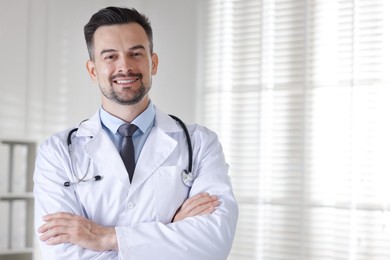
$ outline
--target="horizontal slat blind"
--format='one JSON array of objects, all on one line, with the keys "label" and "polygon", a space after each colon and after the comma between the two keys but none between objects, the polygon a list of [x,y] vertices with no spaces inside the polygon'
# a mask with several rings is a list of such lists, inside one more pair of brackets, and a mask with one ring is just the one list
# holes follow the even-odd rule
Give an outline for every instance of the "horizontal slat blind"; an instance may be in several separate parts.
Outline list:
[{"label": "horizontal slat blind", "polygon": [[229,259],[279,259],[309,260],[325,259],[366,260],[390,259],[390,193],[387,187],[390,182],[390,167],[387,150],[390,145],[390,121],[387,114],[390,109],[390,3],[385,0],[267,0],[209,0],[207,6],[202,99],[203,123],[218,132],[231,168],[230,173],[240,208],[240,216],[234,245]]},{"label": "horizontal slat blind", "polygon": [[236,189],[239,193],[240,207],[240,218],[236,238],[236,243],[231,255],[238,259],[255,259],[257,247],[257,239],[252,238],[257,234],[257,227],[259,223],[257,198],[258,199],[259,140],[258,133],[259,128],[260,96],[258,89],[260,83],[261,61],[260,57],[261,45],[261,20],[259,15],[262,11],[260,2],[252,0],[244,1],[226,0],[224,1],[210,1],[206,12],[209,19],[206,40],[204,82],[205,89],[203,98],[204,114],[204,122],[211,128],[217,131],[226,151],[230,151],[226,155],[231,166],[230,174]]}]

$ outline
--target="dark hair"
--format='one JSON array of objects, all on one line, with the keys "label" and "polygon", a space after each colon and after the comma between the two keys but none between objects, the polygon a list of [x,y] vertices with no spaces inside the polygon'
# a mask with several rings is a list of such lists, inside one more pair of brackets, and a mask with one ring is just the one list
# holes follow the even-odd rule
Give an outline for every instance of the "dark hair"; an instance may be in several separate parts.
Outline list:
[{"label": "dark hair", "polygon": [[93,14],[88,23],[84,27],[84,33],[88,51],[90,59],[93,60],[94,58],[94,48],[93,37],[95,32],[99,27],[109,25],[123,24],[132,23],[137,23],[142,26],[146,33],[149,41],[150,48],[150,52],[153,53],[153,35],[151,26],[148,18],[144,14],[140,14],[136,9],[132,8],[132,9],[116,7],[107,7],[96,12],[98,13]]}]

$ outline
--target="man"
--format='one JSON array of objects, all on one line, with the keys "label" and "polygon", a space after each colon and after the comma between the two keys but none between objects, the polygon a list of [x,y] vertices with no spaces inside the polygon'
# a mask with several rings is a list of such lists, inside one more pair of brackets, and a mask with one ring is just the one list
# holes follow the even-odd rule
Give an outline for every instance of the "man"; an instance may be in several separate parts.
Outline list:
[{"label": "man", "polygon": [[[153,105],[148,96],[152,83],[152,76],[157,73],[158,57],[153,51],[152,29],[147,18],[133,9],[108,7],[94,14],[84,29],[90,59],[87,63],[88,74],[99,85],[103,104],[93,117],[81,123],[77,129],[60,132],[47,140],[39,148],[34,176],[35,213],[37,234],[40,240],[41,250],[46,259],[180,259],[209,260],[227,259],[235,232],[238,210],[227,173],[228,169],[219,143],[215,134],[206,128],[196,125],[188,126],[193,152],[193,180],[187,175],[182,175],[182,171],[188,167],[188,146],[184,130],[176,121]],[[133,129],[129,136],[123,133],[122,128]]]}]

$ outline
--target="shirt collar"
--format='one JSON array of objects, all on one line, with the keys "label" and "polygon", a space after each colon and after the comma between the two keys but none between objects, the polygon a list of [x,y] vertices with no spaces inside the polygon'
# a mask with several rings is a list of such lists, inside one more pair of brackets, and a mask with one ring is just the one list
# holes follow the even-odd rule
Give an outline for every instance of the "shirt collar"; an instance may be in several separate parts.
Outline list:
[{"label": "shirt collar", "polygon": [[[145,133],[150,126],[153,125],[155,116],[155,111],[154,107],[150,101],[149,104],[145,111],[144,111],[131,122],[131,123],[136,125],[142,133]],[[105,111],[103,107],[100,107],[100,116],[102,124],[106,127],[114,134],[116,134],[119,127],[126,122],[112,115],[106,111]]]}]

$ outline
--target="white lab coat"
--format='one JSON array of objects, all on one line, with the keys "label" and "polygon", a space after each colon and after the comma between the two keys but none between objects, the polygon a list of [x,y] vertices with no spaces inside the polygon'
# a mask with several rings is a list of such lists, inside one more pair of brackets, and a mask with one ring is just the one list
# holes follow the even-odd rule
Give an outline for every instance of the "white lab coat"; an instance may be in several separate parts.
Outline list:
[{"label": "white lab coat", "polygon": [[[48,213],[69,212],[83,216],[101,225],[115,227],[120,251],[98,252],[84,249],[72,244],[65,244],[50,246],[40,242],[41,250],[45,259],[102,259],[147,260],[166,259],[213,260],[226,259],[231,248],[238,216],[238,209],[227,172],[228,168],[219,142],[214,132],[195,124],[188,127],[193,145],[193,172],[196,178],[191,189],[184,185],[181,178],[181,172],[188,167],[188,156],[186,139],[182,128],[170,117],[156,108],[155,124],[142,150],[136,166],[133,179],[130,185],[125,167],[117,150],[109,137],[101,126],[99,113],[81,124],[72,139],[72,160],[75,173],[80,176],[87,172],[86,180],[98,174],[102,176],[102,180],[85,182],[69,187],[63,186],[66,181],[76,181],[72,173],[68,148],[66,140],[69,130],[56,134],[39,146],[34,177],[35,215],[35,229],[43,224],[42,217]],[[174,214],[186,199],[201,192],[206,192],[219,196],[221,204],[213,214],[201,216],[190,217],[178,222],[171,223]],[[88,170],[89,159],[91,164]]]}]

